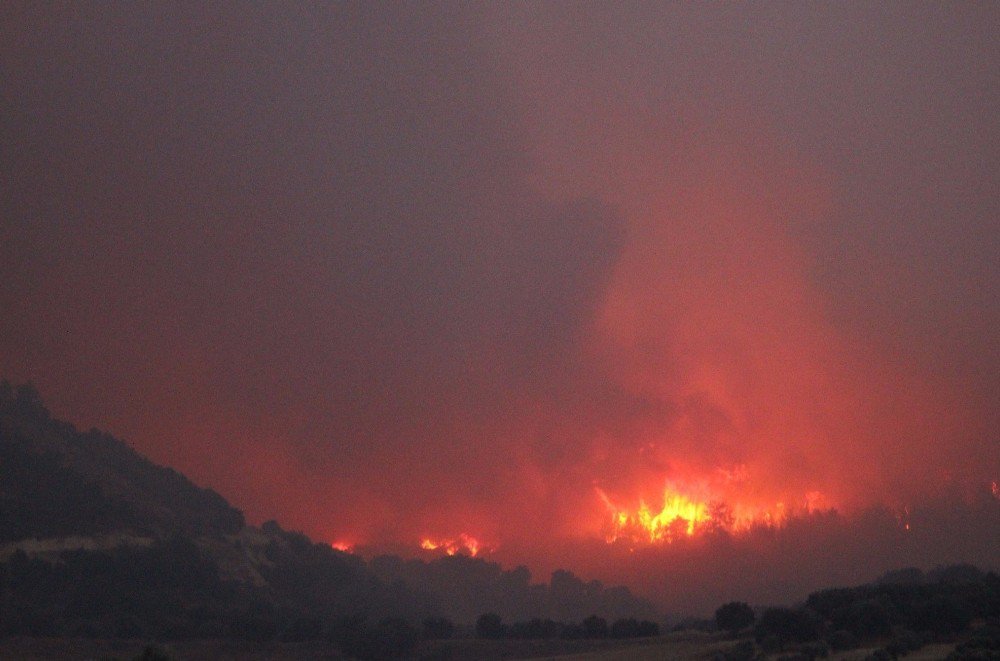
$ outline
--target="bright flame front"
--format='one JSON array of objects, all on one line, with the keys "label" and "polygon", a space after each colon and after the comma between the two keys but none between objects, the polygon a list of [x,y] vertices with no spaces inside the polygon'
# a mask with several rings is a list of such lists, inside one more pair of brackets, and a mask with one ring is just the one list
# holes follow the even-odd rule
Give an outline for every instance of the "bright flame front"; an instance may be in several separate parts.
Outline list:
[{"label": "bright flame front", "polygon": [[421,548],[428,551],[439,551],[451,556],[461,553],[474,557],[481,551],[481,543],[475,538],[465,533],[461,533],[458,537],[454,538],[437,539],[427,538],[422,539],[420,545]]},{"label": "bright flame front", "polygon": [[793,514],[810,513],[830,508],[824,496],[816,491],[810,492],[801,499],[801,505],[790,512],[782,501],[765,504],[753,504],[741,502],[730,502],[722,499],[696,496],[691,492],[668,484],[663,491],[662,505],[657,509],[650,507],[644,499],[634,508],[620,507],[603,490],[596,490],[610,515],[605,537],[608,544],[620,541],[631,543],[668,543],[708,531],[744,532],[756,526],[779,526]]},{"label": "bright flame front", "polygon": [[653,542],[670,541],[685,536],[691,536],[701,527],[712,520],[706,503],[695,501],[679,493],[665,492],[662,508],[658,511],[652,510],[642,499],[635,511],[621,510],[611,502],[607,495],[599,491],[601,498],[612,513],[612,531],[608,538],[608,542],[624,539]]}]

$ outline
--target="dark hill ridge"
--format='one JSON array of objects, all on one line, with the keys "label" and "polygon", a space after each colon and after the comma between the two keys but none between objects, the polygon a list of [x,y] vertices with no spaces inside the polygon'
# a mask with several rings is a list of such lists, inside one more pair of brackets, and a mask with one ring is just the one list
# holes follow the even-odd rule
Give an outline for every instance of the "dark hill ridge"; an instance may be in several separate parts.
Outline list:
[{"label": "dark hill ridge", "polygon": [[236,534],[245,526],[243,515],[212,490],[199,488],[174,470],[155,465],[118,440],[95,429],[82,434],[69,424],[52,419],[32,386],[20,386],[16,390],[4,381],[0,390],[0,542],[36,537],[42,538],[126,533],[157,538],[178,534],[192,536]]},{"label": "dark hill ridge", "polygon": [[585,584],[568,572],[558,572],[552,585],[533,584],[525,567],[510,571],[480,559],[454,557],[425,562],[385,556],[370,563],[269,523],[259,528],[246,525],[242,514],[212,490],[199,488],[178,472],[153,464],[113,436],[94,430],[84,433],[50,415],[34,387],[0,383],[0,634],[126,636],[171,638],[222,637],[337,640],[386,621],[418,623],[429,617],[447,617],[468,625],[487,608],[509,621],[543,618],[570,621],[585,613],[608,618],[656,616],[652,607],[623,588],[606,588],[595,582]]}]

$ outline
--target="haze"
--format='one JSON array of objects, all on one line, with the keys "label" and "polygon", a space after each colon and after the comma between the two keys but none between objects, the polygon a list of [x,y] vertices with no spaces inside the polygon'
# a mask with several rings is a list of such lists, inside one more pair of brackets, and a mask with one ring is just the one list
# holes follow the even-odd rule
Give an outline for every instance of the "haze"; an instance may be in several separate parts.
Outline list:
[{"label": "haze", "polygon": [[[0,171],[0,376],[34,383],[59,416],[123,436],[138,450],[220,492],[257,523],[271,518],[323,541],[416,551],[421,537],[473,535],[507,564],[525,563],[537,571],[559,566],[625,580],[642,593],[644,571],[664,572],[662,557],[629,565],[604,543],[609,515],[599,493],[632,507],[662,498],[664,483],[739,505],[835,510],[848,518],[875,506],[895,514],[925,502],[940,520],[964,507],[991,506],[968,548],[937,548],[912,560],[997,562],[998,520],[990,486],[999,478],[998,237],[1000,174],[1000,9],[993,3],[686,5],[558,4],[42,5],[15,2],[0,11]],[[692,585],[705,578],[692,560]]]}]

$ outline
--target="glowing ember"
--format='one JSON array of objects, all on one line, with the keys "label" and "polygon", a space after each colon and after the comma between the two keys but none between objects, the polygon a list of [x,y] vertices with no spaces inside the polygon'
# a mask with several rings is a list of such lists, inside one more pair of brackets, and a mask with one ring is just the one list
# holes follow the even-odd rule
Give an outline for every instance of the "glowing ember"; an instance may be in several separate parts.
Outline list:
[{"label": "glowing ember", "polygon": [[482,547],[479,541],[470,535],[463,533],[456,538],[444,539],[437,539],[425,538],[421,540],[420,547],[425,550],[432,551],[439,551],[443,552],[447,555],[451,556],[461,553],[474,557],[479,553]]},{"label": "glowing ember", "polygon": [[662,504],[658,509],[651,508],[643,499],[635,509],[623,508],[614,503],[606,493],[597,488],[597,492],[610,514],[610,519],[606,533],[606,542],[611,543],[621,541],[632,543],[668,543],[711,530],[721,530],[731,533],[744,532],[755,526],[779,526],[795,513],[811,513],[828,507],[825,497],[815,490],[805,495],[798,510],[790,512],[783,502],[775,502],[767,505],[730,502],[718,498],[696,497],[691,492],[668,484],[664,490]]},{"label": "glowing ember", "polygon": [[897,519],[901,528],[905,531],[910,531],[911,528],[910,523],[911,510],[909,505],[904,505],[897,515]]},{"label": "glowing ember", "polygon": [[334,549],[343,552],[350,552],[353,548],[353,544],[347,542],[341,541],[334,541],[329,545]]}]

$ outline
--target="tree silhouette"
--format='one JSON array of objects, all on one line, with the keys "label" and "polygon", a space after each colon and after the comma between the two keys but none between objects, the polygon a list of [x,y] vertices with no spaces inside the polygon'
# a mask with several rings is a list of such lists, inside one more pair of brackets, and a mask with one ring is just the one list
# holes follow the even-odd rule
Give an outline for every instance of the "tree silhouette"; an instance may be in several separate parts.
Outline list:
[{"label": "tree silhouette", "polygon": [[583,620],[582,625],[585,637],[590,638],[606,638],[609,634],[609,629],[606,619],[592,615]]},{"label": "tree silhouette", "polygon": [[780,646],[790,642],[804,642],[817,639],[820,632],[820,622],[812,612],[802,609],[772,608],[765,611],[758,622],[755,631],[755,636],[759,642],[771,637],[776,638]]},{"label": "tree silhouette", "polygon": [[423,637],[428,640],[445,639],[449,639],[453,636],[455,627],[452,621],[443,617],[432,617],[424,620],[423,625]]},{"label": "tree silhouette", "polygon": [[478,638],[487,639],[499,639],[503,637],[504,633],[504,626],[501,617],[494,613],[484,613],[477,619],[476,628],[476,634]]},{"label": "tree silhouette", "polygon": [[750,626],[755,622],[755,615],[753,609],[745,602],[734,601],[722,605],[715,613],[715,620],[718,627],[726,631],[735,632]]}]

